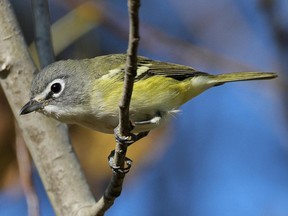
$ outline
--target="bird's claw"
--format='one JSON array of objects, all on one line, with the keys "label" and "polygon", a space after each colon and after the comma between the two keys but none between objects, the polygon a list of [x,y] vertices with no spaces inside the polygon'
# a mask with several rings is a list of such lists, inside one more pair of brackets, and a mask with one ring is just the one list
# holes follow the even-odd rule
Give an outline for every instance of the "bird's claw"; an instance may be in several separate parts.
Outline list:
[{"label": "bird's claw", "polygon": [[135,142],[133,138],[134,133],[133,135],[132,133],[127,136],[123,136],[120,134],[118,129],[116,128],[114,131],[114,135],[117,143],[122,144],[128,146],[134,143]]},{"label": "bird's claw", "polygon": [[125,161],[124,168],[122,168],[119,166],[115,164],[114,160],[115,150],[113,150],[108,157],[108,161],[109,165],[114,173],[123,174],[127,174],[129,171],[132,165],[133,161],[130,159],[126,157],[125,156]]},{"label": "bird's claw", "polygon": [[114,135],[116,140],[119,144],[123,144],[124,145],[129,146],[135,142],[143,138],[148,135],[149,131],[141,132],[137,134],[131,133],[128,134],[128,136],[124,136],[120,134],[118,127],[114,129]]},{"label": "bird's claw", "polygon": [[[121,135],[118,127],[114,129],[114,134],[116,141],[118,144],[122,145],[123,149],[116,153],[122,154],[123,158],[126,153],[127,147],[134,143],[135,142],[148,135],[149,131],[145,132],[141,132],[137,134],[129,133],[128,136],[123,136]],[[108,159],[109,165],[114,173],[125,175],[127,173],[128,173],[132,165],[132,160],[126,157],[125,156],[124,163],[124,167],[116,164],[114,159],[115,151],[116,150],[113,150],[108,157]]]}]

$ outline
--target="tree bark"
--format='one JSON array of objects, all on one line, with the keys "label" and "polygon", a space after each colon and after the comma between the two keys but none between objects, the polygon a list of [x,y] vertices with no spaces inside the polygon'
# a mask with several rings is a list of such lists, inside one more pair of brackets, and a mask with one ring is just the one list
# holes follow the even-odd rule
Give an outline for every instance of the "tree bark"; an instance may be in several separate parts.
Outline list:
[{"label": "tree bark", "polygon": [[29,91],[33,77],[33,74],[36,70],[28,52],[24,40],[13,13],[9,0],[0,0],[0,82],[21,130],[25,141],[31,154],[56,214],[61,216],[66,215],[91,215],[89,212],[91,206],[95,205],[95,201],[90,191],[70,143],[66,126],[39,114],[23,116],[19,117],[19,110],[29,99]]}]

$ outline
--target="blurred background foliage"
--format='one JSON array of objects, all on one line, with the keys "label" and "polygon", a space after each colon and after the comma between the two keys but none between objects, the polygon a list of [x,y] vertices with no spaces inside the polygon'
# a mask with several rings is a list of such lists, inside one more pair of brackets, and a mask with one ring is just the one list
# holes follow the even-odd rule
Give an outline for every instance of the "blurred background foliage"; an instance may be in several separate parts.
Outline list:
[{"label": "blurred background foliage", "polygon": [[[189,65],[201,70],[213,73],[248,70],[269,71],[278,71],[279,77],[276,81],[253,82],[221,86],[208,92],[185,105],[173,123],[156,131],[130,148],[128,154],[134,161],[133,167],[126,179],[123,193],[106,215],[191,215],[208,216],[223,215],[284,216],[288,215],[287,101],[288,41],[288,2],[283,0],[147,0],[142,2],[141,13],[141,37],[139,54],[155,59]],[[58,60],[72,58],[87,58],[105,54],[126,52],[128,35],[128,22],[126,1],[108,0],[104,1],[64,0],[49,0],[54,48]],[[24,215],[27,207],[20,184],[15,149],[15,129],[13,117],[2,91],[0,91],[0,216]],[[70,130],[73,144],[92,190],[99,198],[103,191],[111,174],[106,158],[114,146],[114,137],[76,126],[71,126]],[[11,0],[28,45],[33,43],[33,26],[30,0]],[[33,178],[40,201],[41,215],[54,215],[36,171],[34,169]],[[31,55],[36,59],[35,48],[30,45]]]}]

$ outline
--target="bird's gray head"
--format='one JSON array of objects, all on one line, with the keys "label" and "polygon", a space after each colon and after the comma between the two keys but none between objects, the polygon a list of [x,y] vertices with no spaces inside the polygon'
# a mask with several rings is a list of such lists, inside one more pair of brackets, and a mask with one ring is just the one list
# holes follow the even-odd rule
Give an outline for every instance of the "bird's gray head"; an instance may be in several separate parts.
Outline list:
[{"label": "bird's gray head", "polygon": [[41,72],[37,74],[32,83],[31,92],[31,100],[21,109],[20,114],[26,114],[34,111],[38,111],[44,114],[52,117],[58,119],[64,118],[63,122],[67,117],[69,122],[69,115],[76,114],[78,108],[82,108],[85,104],[89,105],[89,88],[87,78],[89,81],[89,72],[85,65],[85,60],[68,60],[57,62],[46,67]]}]

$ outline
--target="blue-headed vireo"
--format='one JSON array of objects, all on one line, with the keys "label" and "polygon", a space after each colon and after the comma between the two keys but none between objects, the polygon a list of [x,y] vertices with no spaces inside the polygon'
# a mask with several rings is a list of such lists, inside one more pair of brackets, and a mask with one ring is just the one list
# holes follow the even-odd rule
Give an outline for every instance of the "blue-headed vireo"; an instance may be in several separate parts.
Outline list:
[{"label": "blue-headed vireo", "polygon": [[[38,111],[46,115],[66,123],[75,123],[105,133],[113,133],[114,128],[118,126],[118,104],[122,95],[124,76],[126,58],[126,54],[115,54],[80,60],[70,60],[60,61],[50,65],[37,74],[33,81],[31,91],[31,99],[21,110],[20,114],[26,114],[34,111]],[[227,82],[250,80],[271,79],[278,76],[274,73],[250,72],[242,72],[214,75],[198,71],[190,67],[181,65],[151,60],[144,57],[138,57],[138,66],[134,86],[130,108],[130,119],[135,126],[132,132],[136,133],[149,131],[164,123],[177,111],[180,106],[207,89],[211,87],[221,85]]]}]

